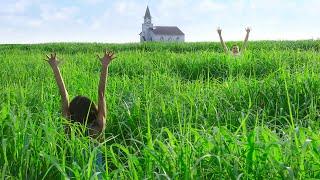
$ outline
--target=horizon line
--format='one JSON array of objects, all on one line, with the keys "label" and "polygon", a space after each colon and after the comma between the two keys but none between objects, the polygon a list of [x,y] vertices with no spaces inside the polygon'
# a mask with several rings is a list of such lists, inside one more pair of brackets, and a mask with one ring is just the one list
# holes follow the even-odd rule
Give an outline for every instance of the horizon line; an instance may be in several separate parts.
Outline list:
[{"label": "horizon line", "polygon": [[[195,41],[175,42],[144,42],[142,43],[138,41],[124,42],[114,42],[96,41],[50,41],[46,42],[12,42],[14,43],[8,42],[10,43],[4,42],[0,42],[0,45],[28,45],[47,44],[57,44],[61,43],[70,44],[74,43],[85,44],[95,44],[93,43],[100,44],[135,44],[154,43],[174,44],[193,43],[220,43],[220,41]],[[311,38],[309,39],[264,39],[250,40],[249,42],[269,41],[320,41],[320,38]],[[244,40],[227,40],[229,41],[224,41],[227,42],[241,42]]]}]

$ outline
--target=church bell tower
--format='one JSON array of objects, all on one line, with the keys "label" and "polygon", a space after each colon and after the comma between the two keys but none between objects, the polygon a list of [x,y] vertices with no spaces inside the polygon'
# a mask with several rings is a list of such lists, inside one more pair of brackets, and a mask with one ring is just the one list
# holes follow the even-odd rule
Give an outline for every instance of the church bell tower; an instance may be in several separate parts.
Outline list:
[{"label": "church bell tower", "polygon": [[144,23],[142,25],[141,40],[140,38],[141,42],[146,41],[152,41],[152,37],[151,39],[150,34],[149,32],[151,28],[152,30],[153,28],[152,20],[150,12],[148,5],[147,7],[144,18]]}]

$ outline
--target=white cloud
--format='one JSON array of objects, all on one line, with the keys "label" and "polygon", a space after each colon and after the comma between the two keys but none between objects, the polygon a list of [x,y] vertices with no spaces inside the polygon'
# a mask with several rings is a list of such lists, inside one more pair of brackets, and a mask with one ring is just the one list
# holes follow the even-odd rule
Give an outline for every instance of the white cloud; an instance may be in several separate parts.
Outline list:
[{"label": "white cloud", "polygon": [[43,6],[41,9],[41,15],[40,15],[43,20],[48,21],[53,21],[60,20],[58,21],[65,20],[69,20],[73,18],[79,10],[77,7],[71,7],[57,8],[49,6]]},{"label": "white cloud", "polygon": [[14,11],[23,12],[25,11],[27,7],[31,4],[31,1],[25,0],[17,0],[19,1],[15,2],[13,7]]},{"label": "white cloud", "polygon": [[204,11],[218,11],[225,10],[227,9],[226,5],[221,3],[209,0],[203,0],[201,1],[200,1],[198,6],[199,10]]},{"label": "white cloud", "polygon": [[280,9],[284,10],[285,9],[291,9],[296,7],[298,3],[294,1],[290,0],[260,0],[258,1],[250,1],[249,3],[251,7],[259,9],[270,9],[268,10]]},{"label": "white cloud", "polygon": [[115,4],[115,8],[117,12],[122,14],[127,12],[125,11],[128,11],[128,6],[126,2],[122,1],[120,2],[119,2]]},{"label": "white cloud", "polygon": [[78,0],[81,2],[88,3],[86,4],[94,5],[99,4],[105,1],[106,0]]},{"label": "white cloud", "polygon": [[84,19],[80,18],[79,18],[75,20],[76,23],[80,25],[85,25],[85,23]]},{"label": "white cloud", "polygon": [[122,15],[128,15],[137,14],[138,12],[142,12],[140,11],[141,9],[141,5],[135,1],[131,1],[119,0],[114,3],[114,8],[116,12]]},{"label": "white cloud", "polygon": [[30,19],[32,20],[28,20],[27,24],[31,27],[37,28],[42,26],[43,25],[43,21],[38,19]]},{"label": "white cloud", "polygon": [[95,20],[94,20],[90,26],[90,29],[95,30],[97,30],[102,27],[102,25],[101,21]]},{"label": "white cloud", "polygon": [[320,15],[320,1],[318,0],[309,0],[308,3],[304,3],[303,5],[298,5],[300,6],[296,8],[300,11],[301,15],[306,14],[314,16],[318,16],[319,19]]},{"label": "white cloud", "polygon": [[166,10],[176,9],[185,5],[188,3],[186,0],[160,0],[159,6],[161,8],[159,9]]},{"label": "white cloud", "polygon": [[1,2],[0,14],[7,14],[5,15],[12,14],[17,14],[25,12],[28,7],[32,4],[32,0],[12,0],[14,1],[5,2]]}]

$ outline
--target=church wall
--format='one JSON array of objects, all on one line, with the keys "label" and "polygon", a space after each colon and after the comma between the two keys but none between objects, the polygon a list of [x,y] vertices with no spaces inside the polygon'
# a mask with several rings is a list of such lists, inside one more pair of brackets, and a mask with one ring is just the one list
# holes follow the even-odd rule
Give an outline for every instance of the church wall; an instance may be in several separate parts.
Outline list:
[{"label": "church wall", "polygon": [[184,42],[185,40],[185,36],[183,35],[156,35],[152,33],[151,32],[152,41],[157,41],[172,42],[170,41],[175,42]]},{"label": "church wall", "polygon": [[[151,41],[152,41],[152,36],[153,36],[151,32],[149,31],[143,31],[140,36],[140,42]],[[145,39],[143,39],[144,36]]]}]

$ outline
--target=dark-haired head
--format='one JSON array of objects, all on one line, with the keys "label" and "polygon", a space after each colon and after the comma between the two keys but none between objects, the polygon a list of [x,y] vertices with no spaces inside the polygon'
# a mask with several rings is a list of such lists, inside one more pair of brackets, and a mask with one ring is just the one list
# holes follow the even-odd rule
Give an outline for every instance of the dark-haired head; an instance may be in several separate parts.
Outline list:
[{"label": "dark-haired head", "polygon": [[240,52],[238,44],[237,46],[235,43],[232,47],[232,53],[234,54],[238,54]]},{"label": "dark-haired head", "polygon": [[98,116],[98,111],[96,106],[93,101],[92,101],[88,98],[84,96],[77,96],[71,101],[69,106],[70,118],[72,122],[78,122],[82,124],[92,124],[92,122],[96,121],[96,120]]}]

